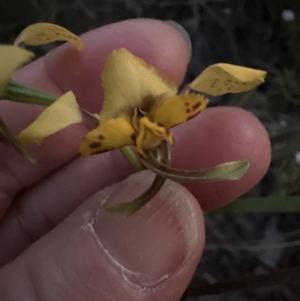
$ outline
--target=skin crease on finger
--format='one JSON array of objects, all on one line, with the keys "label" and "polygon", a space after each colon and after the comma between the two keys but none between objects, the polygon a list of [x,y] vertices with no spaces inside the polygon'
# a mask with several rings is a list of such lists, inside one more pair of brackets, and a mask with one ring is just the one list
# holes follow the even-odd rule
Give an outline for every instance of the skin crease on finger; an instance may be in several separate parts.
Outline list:
[{"label": "skin crease on finger", "polygon": [[[17,177],[20,183],[11,189],[11,194],[15,193],[14,189],[30,185],[51,173],[51,175],[19,196],[17,201],[18,210],[10,212],[2,223],[0,238],[9,238],[13,232],[18,242],[10,243],[5,253],[11,255],[13,249],[18,254],[32,242],[50,230],[86,199],[101,188],[125,178],[131,172],[128,164],[117,151],[87,158],[78,158],[70,164],[62,166],[76,155],[77,146],[84,131],[79,125],[68,129],[46,140],[41,147],[32,147],[33,152],[40,158],[41,165],[35,169],[10,152],[8,158],[14,164],[8,169],[21,172]],[[175,166],[187,169],[211,167],[228,160],[246,159],[250,160],[250,170],[244,178],[235,182],[211,183],[186,185],[198,199],[205,210],[228,202],[244,193],[259,181],[267,169],[270,158],[270,145],[265,129],[253,115],[241,109],[227,108],[212,108],[204,111],[198,116],[184,125],[174,129],[176,146],[172,148],[173,162]],[[87,101],[88,107],[98,106],[101,93],[100,80],[100,70],[105,58],[99,59],[99,48],[107,55],[111,50],[128,44],[128,48],[154,65],[179,84],[186,67],[187,57],[186,47],[176,32],[160,21],[140,20],[138,25],[133,21],[127,21],[129,33],[135,30],[144,37],[146,32],[151,36],[150,32],[169,36],[158,45],[154,45],[150,38],[140,38],[136,50],[132,40],[125,39],[129,34],[124,34],[125,26],[117,30],[114,26],[87,33],[82,40],[89,45],[82,57],[67,45],[54,51],[46,60],[46,65],[49,70],[47,76],[43,64],[36,62],[33,66],[19,72],[17,79],[58,94],[59,90],[49,79],[48,75],[58,83],[61,90],[75,89],[75,93],[79,95],[79,102]],[[19,110],[26,110],[16,124],[11,120],[12,126],[19,129],[37,114],[38,108],[34,107],[33,113],[28,111],[28,107],[8,103],[5,108],[13,120],[14,114],[21,114]],[[117,35],[112,41],[108,38],[113,30]],[[41,82],[36,75],[36,69],[41,75]],[[84,178],[86,185],[80,185]],[[179,65],[174,65],[175,60],[179,61]],[[102,178],[105,169],[106,179]],[[95,63],[98,59],[100,67]],[[24,234],[24,229],[27,234],[31,239]]]}]

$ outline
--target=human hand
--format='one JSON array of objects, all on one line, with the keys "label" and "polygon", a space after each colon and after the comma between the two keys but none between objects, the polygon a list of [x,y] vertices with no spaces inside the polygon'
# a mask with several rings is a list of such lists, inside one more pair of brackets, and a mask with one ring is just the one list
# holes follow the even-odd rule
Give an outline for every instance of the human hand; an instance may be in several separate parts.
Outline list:
[{"label": "human hand", "polygon": [[[0,145],[0,172],[0,263],[3,267],[0,271],[0,292],[1,300],[9,301],[20,300],[66,301],[71,300],[150,300],[178,301],[190,280],[201,256],[204,244],[204,228],[203,217],[199,204],[205,210],[226,204],[247,191],[260,180],[267,170],[270,159],[270,146],[266,130],[252,114],[238,108],[221,107],[207,109],[187,123],[174,129],[175,146],[172,150],[172,163],[179,168],[190,169],[201,169],[232,160],[246,159],[250,161],[250,167],[246,175],[237,182],[196,183],[183,185],[168,181],[156,197],[146,206],[130,217],[110,216],[100,211],[103,205],[131,200],[142,193],[151,182],[152,174],[148,171],[137,173],[124,180],[131,172],[130,167],[118,150],[88,157],[78,157],[78,146],[87,129],[81,124],[72,126],[46,139],[40,147],[32,146],[31,151],[38,159],[38,165],[33,165],[22,158],[12,150]],[[73,90],[80,105],[93,113],[100,111],[101,89],[100,75],[106,57],[113,49],[124,47],[154,66],[179,85],[183,77],[189,60],[189,52],[187,44],[180,33],[166,23],[152,20],[130,20],[91,31],[83,36],[84,52],[78,53],[72,46],[65,44],[19,71],[14,77],[20,82],[60,95],[69,90]],[[30,123],[44,109],[38,106],[3,101],[0,105],[0,114],[13,131],[18,132]]]}]

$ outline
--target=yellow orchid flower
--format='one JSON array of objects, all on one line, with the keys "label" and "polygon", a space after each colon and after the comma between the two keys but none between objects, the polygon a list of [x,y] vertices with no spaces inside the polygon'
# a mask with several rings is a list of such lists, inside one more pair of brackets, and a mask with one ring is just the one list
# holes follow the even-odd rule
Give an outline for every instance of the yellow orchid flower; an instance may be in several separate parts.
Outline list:
[{"label": "yellow orchid flower", "polygon": [[[145,63],[142,59],[135,56],[123,47],[112,52],[107,58],[102,75],[102,83],[104,90],[104,100],[103,108],[99,115],[99,125],[85,136],[79,148],[82,155],[90,155],[130,145],[135,145],[138,153],[145,158],[145,150],[156,148],[164,139],[173,145],[173,137],[169,129],[188,120],[200,112],[207,106],[208,100],[204,95],[190,93],[177,96],[177,88],[175,83],[168,79],[153,67]],[[216,64],[205,69],[189,86],[190,91],[202,92],[213,95],[221,95],[227,93],[238,93],[250,90],[262,82],[266,74],[264,71],[226,64]],[[81,112],[71,91],[62,96],[44,111],[30,126],[20,133],[19,137],[22,142],[27,143],[34,142],[40,144],[44,138],[72,124],[82,121]],[[78,37],[62,27],[47,23],[36,23],[25,28],[16,39],[14,45],[18,45],[23,42],[30,45],[39,45],[61,40],[69,41],[75,45],[78,50],[82,50],[82,43]],[[11,67],[4,77],[7,82],[7,75],[30,57],[28,53],[23,53],[23,57]],[[16,49],[21,50],[16,46],[10,46]]]},{"label": "yellow orchid flower", "polygon": [[[83,47],[79,37],[78,37],[63,27],[49,23],[37,23],[29,26],[24,29],[15,40],[14,45],[0,45],[0,96],[5,94],[5,88],[12,74],[20,67],[31,60],[34,56],[33,52],[24,49],[18,46],[22,43],[36,46],[50,43],[56,41],[68,41],[74,44],[77,49],[81,51]],[[21,134],[21,142],[26,143],[35,142],[39,144],[44,139],[45,135],[49,136],[64,127],[81,121],[82,117],[74,96],[72,92],[69,92],[61,97],[47,110],[42,113],[36,121],[40,128],[33,126],[33,131],[30,125],[22,136]],[[15,147],[18,144],[14,143]],[[50,124],[46,121],[50,121]]]},{"label": "yellow orchid flower", "polygon": [[0,95],[2,94],[4,89],[12,74],[19,68],[33,59],[34,53],[25,49],[18,47],[22,42],[28,45],[34,45],[36,46],[50,43],[54,41],[68,41],[74,44],[80,52],[82,49],[82,44],[79,38],[75,35],[66,29],[60,26],[54,24],[48,23],[37,23],[29,26],[24,29],[15,40],[14,45],[0,45]]},{"label": "yellow orchid flower", "polygon": [[[54,24],[46,23],[36,23],[25,28],[16,39],[14,45],[0,45],[0,99],[11,99],[15,100],[15,95],[9,97],[9,90],[7,90],[9,84],[11,75],[19,68],[33,59],[34,53],[18,46],[22,42],[29,45],[40,45],[49,43],[57,40],[64,41],[69,41],[75,45],[80,52],[82,49],[82,43],[78,37],[64,28]],[[48,135],[56,132],[55,128],[59,127],[60,128],[83,120],[74,96],[71,92],[55,103],[55,104],[48,113],[42,113],[39,118],[42,119],[49,114],[53,117],[54,113],[55,119],[51,118],[52,122],[51,126],[42,123],[43,135],[39,136],[39,132],[35,130],[34,132],[35,142],[41,142],[44,134],[48,130]],[[19,139],[10,131],[0,116],[0,143],[4,144],[9,147],[13,147],[18,152],[34,163],[36,162],[35,158],[29,153]],[[32,142],[29,137],[27,141],[25,135],[25,142]],[[28,131],[30,134],[30,126]]]},{"label": "yellow orchid flower", "polygon": [[172,135],[169,131],[170,128],[187,120],[195,115],[205,108],[208,102],[204,96],[192,94],[178,96],[176,84],[169,80],[152,66],[148,65],[141,59],[135,56],[123,47],[112,52],[107,58],[102,75],[102,83],[104,90],[104,99],[103,108],[100,114],[100,122],[99,126],[87,134],[82,141],[80,148],[80,152],[84,155],[89,155],[129,145],[135,145],[138,153],[145,158],[144,150],[156,148],[164,138],[172,145],[173,141]]},{"label": "yellow orchid flower", "polygon": [[[207,106],[208,100],[204,95],[191,94],[177,95],[177,88],[174,82],[170,81],[153,67],[147,64],[124,48],[112,52],[107,58],[102,75],[102,83],[104,90],[104,100],[103,108],[100,114],[100,125],[85,136],[80,147],[80,152],[84,155],[89,155],[129,145],[135,145],[138,153],[145,158],[144,150],[156,148],[164,139],[173,144],[173,137],[169,130],[173,126],[185,122],[203,110]],[[215,95],[229,93],[238,93],[252,89],[264,80],[266,72],[227,64],[216,64],[205,69],[203,73],[190,84],[189,89]]]},{"label": "yellow orchid flower", "polygon": [[[188,171],[178,170],[170,167],[170,154],[166,143],[173,144],[174,139],[170,131],[171,128],[188,120],[206,108],[208,100],[202,93],[216,96],[228,93],[239,93],[249,91],[264,81],[267,72],[249,68],[222,63],[209,66],[191,83],[178,96],[176,84],[167,78],[152,66],[130,52],[124,48],[113,50],[107,59],[102,74],[102,83],[104,90],[104,101],[102,111],[98,114],[92,114],[79,107],[71,90],[57,99],[52,95],[46,95],[52,104],[42,112],[36,120],[19,134],[19,140],[24,143],[35,143],[39,144],[47,137],[72,124],[84,121],[88,124],[87,116],[92,118],[91,126],[92,130],[86,134],[81,143],[79,150],[82,155],[89,155],[120,148],[134,168],[140,171],[140,161],[145,166],[157,174],[153,183],[140,197],[128,203],[115,205],[104,210],[111,213],[132,214],[145,205],[162,186],[166,178],[174,179],[180,181],[202,181],[233,180],[238,179],[248,170],[249,162],[245,160],[224,163],[209,169],[198,171]],[[15,41],[15,45],[22,43],[33,45],[40,45],[59,40],[69,41],[75,45],[79,51],[83,49],[79,38],[62,27],[53,24],[43,23],[37,23],[26,28]],[[11,72],[30,59],[31,53],[23,52],[14,63],[9,63],[3,74],[0,73],[0,89],[6,85]],[[141,159],[133,158],[130,149],[125,147],[134,145]],[[2,140],[11,144],[13,140]],[[10,46],[16,49],[20,52],[18,46]],[[5,133],[5,125],[1,131]],[[41,93],[40,90],[33,93]]]},{"label": "yellow orchid flower", "polygon": [[[169,130],[172,127],[188,120],[200,112],[207,106],[208,100],[205,96],[191,93],[189,94],[177,95],[177,89],[176,85],[153,67],[145,63],[142,59],[135,56],[126,49],[122,48],[113,51],[107,58],[102,75],[102,83],[104,90],[104,99],[103,108],[99,115],[99,125],[85,136],[80,146],[80,153],[84,155],[90,155],[130,145],[134,145],[141,156],[145,157],[145,150],[152,149],[158,146],[163,139],[173,144],[173,137]],[[264,81],[266,75],[265,71],[258,70],[222,63],[209,66],[188,86],[191,91],[202,92],[213,95],[221,95],[227,93],[238,93],[250,90]],[[55,106],[59,107],[59,103],[70,94],[63,96],[46,110],[50,113],[40,117],[19,135],[21,141],[39,143],[47,136],[54,133],[72,123],[80,121],[78,109],[70,110],[65,124],[56,124],[55,117],[57,111],[50,107]],[[75,99],[72,106],[76,107]],[[77,117],[72,118],[72,114]],[[72,122],[67,121],[69,118]]]}]

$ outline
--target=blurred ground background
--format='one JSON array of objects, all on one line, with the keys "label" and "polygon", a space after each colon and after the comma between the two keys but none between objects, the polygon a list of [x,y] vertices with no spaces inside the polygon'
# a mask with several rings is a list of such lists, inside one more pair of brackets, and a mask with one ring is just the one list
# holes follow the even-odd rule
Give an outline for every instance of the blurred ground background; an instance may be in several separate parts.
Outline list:
[{"label": "blurred ground background", "polygon": [[[273,159],[269,172],[259,185],[245,196],[258,198],[280,196],[287,202],[300,199],[300,124],[299,120],[300,86],[300,1],[294,0],[134,0],[0,0],[0,43],[11,43],[19,32],[28,24],[42,21],[55,23],[63,26],[78,34],[102,25],[130,18],[142,17],[176,21],[186,28],[191,37],[193,45],[193,57],[187,74],[186,81],[193,78],[207,65],[217,62],[227,62],[268,70],[267,82],[252,93],[213,99],[211,105],[226,105],[239,106],[251,111],[264,123],[271,136],[273,148]],[[198,286],[230,279],[244,275],[263,275],[281,268],[288,268],[300,265],[300,213],[257,214],[219,214],[208,215],[206,219],[207,229],[207,243],[204,256],[195,274],[192,284]],[[251,289],[229,293],[222,293],[223,288],[216,288],[212,296],[184,297],[183,300],[202,300],[206,301],[237,300],[300,300],[300,272],[293,279],[296,283],[288,285],[274,285],[284,282],[284,273],[269,288]],[[256,284],[262,282],[257,279]],[[42,48],[39,53],[44,53]]]}]

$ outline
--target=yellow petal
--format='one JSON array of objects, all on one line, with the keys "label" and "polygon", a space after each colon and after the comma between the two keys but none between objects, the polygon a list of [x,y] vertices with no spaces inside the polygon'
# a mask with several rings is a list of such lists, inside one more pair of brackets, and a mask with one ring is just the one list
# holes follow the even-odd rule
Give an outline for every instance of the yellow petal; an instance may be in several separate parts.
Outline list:
[{"label": "yellow petal", "polygon": [[106,151],[123,147],[129,145],[133,145],[135,140],[134,130],[130,124],[126,119],[119,117],[121,118],[111,119],[101,124],[95,129],[89,132],[84,138],[80,146],[80,153],[83,155],[89,155],[99,153]]},{"label": "yellow petal", "polygon": [[30,61],[34,56],[35,55],[31,52],[26,50],[15,46],[7,45],[0,45],[0,93],[4,88],[12,73],[24,64]]},{"label": "yellow petal", "polygon": [[74,93],[70,91],[63,95],[51,105],[42,112],[34,122],[25,129],[19,134],[19,139],[24,143],[35,143],[39,144],[47,137],[72,124],[80,122],[82,119],[81,113],[75,98]]},{"label": "yellow petal", "polygon": [[16,39],[13,45],[18,45],[23,42],[29,45],[36,46],[50,43],[56,41],[68,41],[72,43],[76,46],[79,51],[81,51],[83,47],[80,38],[61,26],[49,23],[37,23],[30,25],[23,30]]},{"label": "yellow petal", "polygon": [[155,122],[162,125],[168,129],[176,125],[184,122],[193,117],[204,109],[205,109],[207,105],[209,100],[205,97],[201,95],[191,94],[187,94],[185,95],[173,96],[162,101],[154,106],[150,113],[151,116]]},{"label": "yellow petal", "polygon": [[221,95],[228,93],[239,93],[248,91],[254,88],[259,84],[263,83],[267,73],[265,71],[254,69],[228,64],[222,63],[212,65],[206,68],[189,86],[191,89],[209,94],[214,96]]},{"label": "yellow petal", "polygon": [[102,83],[104,90],[105,101],[100,116],[102,121],[117,117],[124,107],[140,107],[144,103],[150,102],[165,93],[167,95],[172,95],[176,94],[177,90],[176,84],[166,78],[157,70],[152,66],[145,63],[142,59],[135,56],[123,47],[122,49],[115,50],[109,55],[105,63],[104,70],[102,74]]}]

